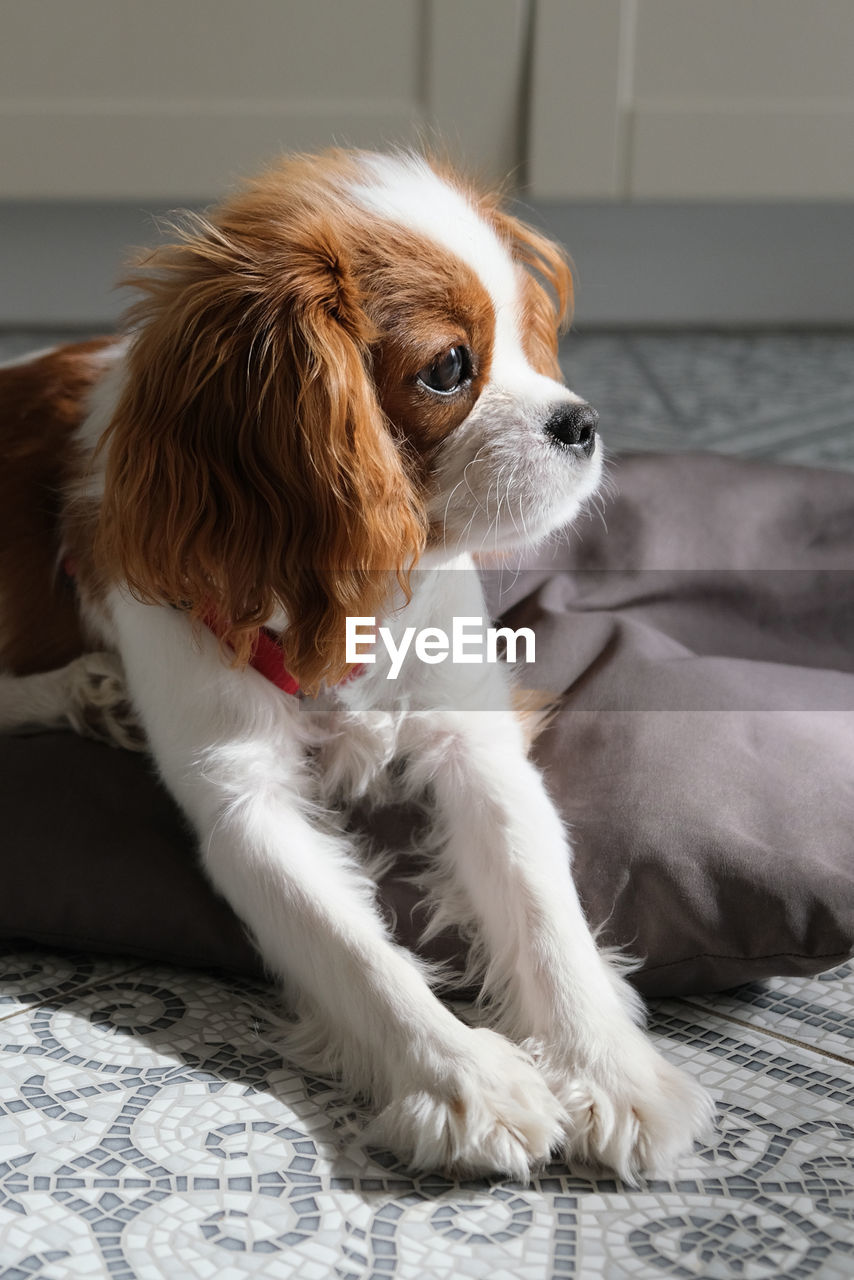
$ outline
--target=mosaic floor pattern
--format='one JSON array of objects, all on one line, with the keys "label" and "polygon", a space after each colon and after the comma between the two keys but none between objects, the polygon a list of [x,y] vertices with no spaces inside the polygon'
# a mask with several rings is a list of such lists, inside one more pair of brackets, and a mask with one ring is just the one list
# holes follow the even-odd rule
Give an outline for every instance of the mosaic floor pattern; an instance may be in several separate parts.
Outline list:
[{"label": "mosaic floor pattern", "polygon": [[411,1178],[387,1153],[355,1147],[344,1101],[332,1086],[289,1070],[258,1010],[265,989],[217,976],[79,957],[12,951],[0,959],[0,1275],[5,1280],[99,1277],[238,1280],[251,1274],[277,1280],[488,1277],[492,1280],[643,1277],[847,1280],[854,1272],[854,968],[847,965],[817,979],[776,981],[712,998],[658,1002],[652,1011],[652,1033],[667,1054],[700,1077],[719,1101],[715,1138],[682,1164],[677,1178],[631,1189],[552,1166],[528,1186],[486,1181],[454,1183],[437,1176]]}]

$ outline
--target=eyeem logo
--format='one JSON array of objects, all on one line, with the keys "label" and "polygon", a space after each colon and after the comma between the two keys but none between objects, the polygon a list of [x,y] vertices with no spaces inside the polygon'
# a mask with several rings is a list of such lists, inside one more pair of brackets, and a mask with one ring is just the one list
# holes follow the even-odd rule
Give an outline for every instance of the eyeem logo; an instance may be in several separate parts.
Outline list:
[{"label": "eyeem logo", "polygon": [[391,660],[386,679],[396,680],[411,648],[417,660],[429,665],[443,663],[449,658],[455,664],[497,663],[499,638],[504,639],[506,660],[516,663],[519,640],[524,641],[524,662],[535,662],[535,634],[530,628],[484,627],[483,617],[453,617],[451,637],[442,628],[430,627],[419,630],[411,626],[404,629],[398,644],[389,628],[381,626],[377,629],[375,617],[347,617],[346,622],[346,662],[354,664],[372,664],[376,662],[375,648],[378,636]]}]

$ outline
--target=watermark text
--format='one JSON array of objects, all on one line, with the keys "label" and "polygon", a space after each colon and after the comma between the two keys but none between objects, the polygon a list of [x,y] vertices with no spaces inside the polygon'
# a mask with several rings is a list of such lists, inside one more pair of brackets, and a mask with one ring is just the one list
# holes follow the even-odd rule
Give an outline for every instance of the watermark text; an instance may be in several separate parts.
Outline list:
[{"label": "watermark text", "polygon": [[[376,649],[379,641],[383,645],[390,661],[386,679],[396,680],[410,651],[415,659],[427,665],[435,665],[449,660],[455,664],[474,664],[523,661],[529,663],[535,662],[535,634],[531,628],[485,627],[483,617],[453,617],[451,634],[439,627],[416,628],[408,625],[396,638],[390,628],[376,625],[376,618],[367,616],[346,618],[346,662],[354,664],[373,664],[377,661]],[[504,653],[499,656],[499,645],[503,641]],[[522,648],[525,656],[519,656]]]}]

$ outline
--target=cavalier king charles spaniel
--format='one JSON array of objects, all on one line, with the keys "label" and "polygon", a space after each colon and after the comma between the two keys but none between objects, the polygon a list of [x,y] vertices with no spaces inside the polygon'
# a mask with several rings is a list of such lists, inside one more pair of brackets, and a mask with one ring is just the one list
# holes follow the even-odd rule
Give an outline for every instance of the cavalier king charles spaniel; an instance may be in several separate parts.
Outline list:
[{"label": "cavalier king charles spaniel", "polygon": [[[573,887],[569,838],[528,752],[507,666],[410,661],[392,681],[386,653],[356,665],[344,644],[348,619],[377,619],[398,639],[408,627],[451,630],[454,618],[482,617],[486,609],[473,555],[533,545],[572,519],[597,488],[603,463],[594,410],[561,382],[557,336],[571,301],[571,275],[561,250],[443,165],[416,155],[334,152],[282,160],[205,217],[187,215],[172,244],[150,252],[130,281],[141,291],[125,337],[66,346],[3,366],[0,383],[0,729],[69,725],[132,745],[138,721],[161,778],[194,828],[207,877],[233,907],[290,999],[304,1062],[342,1079],[373,1111],[367,1134],[416,1168],[525,1178],[552,1155],[609,1167],[626,1179],[670,1170],[711,1117],[708,1095],[660,1056],[640,1027],[641,1009],[618,964],[597,948]],[[465,1025],[437,997],[430,967],[396,943],[377,903],[372,868],[344,820],[348,803],[428,797],[433,820],[428,872],[434,925],[455,924],[470,941],[488,1027]]]}]

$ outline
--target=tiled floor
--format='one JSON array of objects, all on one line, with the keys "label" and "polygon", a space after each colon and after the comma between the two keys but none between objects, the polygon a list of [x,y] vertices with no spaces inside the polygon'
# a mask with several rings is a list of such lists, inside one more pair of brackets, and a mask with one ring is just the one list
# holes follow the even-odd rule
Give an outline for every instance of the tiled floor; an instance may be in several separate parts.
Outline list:
[{"label": "tiled floor", "polygon": [[599,408],[603,438],[611,450],[650,450],[699,449],[819,466],[854,468],[854,332],[772,332],[761,331],[740,333],[573,333],[564,341],[562,362],[569,384]]},{"label": "tiled floor", "polygon": [[[719,1100],[716,1138],[682,1165],[677,1181],[654,1182],[636,1190],[579,1177],[556,1165],[525,1188],[500,1182],[451,1184],[439,1177],[411,1178],[383,1153],[354,1148],[343,1101],[331,1086],[289,1070],[276,1048],[274,1030],[264,1019],[264,990],[221,977],[81,956],[47,955],[19,949],[0,957],[0,1278],[116,1277],[140,1280],[359,1278],[487,1277],[491,1280],[615,1280],[661,1276],[751,1280],[854,1276],[854,973],[850,964],[813,980],[777,980],[718,996],[658,1002],[651,1029],[665,1052],[707,1083]],[[563,349],[569,382],[598,406],[610,449],[711,449],[854,469],[854,336],[848,333],[666,334],[572,334]],[[61,334],[0,334],[0,359],[52,342]]]},{"label": "tiled floor", "polygon": [[556,1164],[526,1187],[499,1182],[450,1183],[438,1176],[411,1178],[383,1152],[363,1152],[352,1144],[344,1101],[331,1086],[288,1070],[275,1047],[273,1029],[257,1018],[264,990],[210,975],[20,951],[3,958],[0,969],[6,1000],[0,1026],[3,1079],[0,1127],[0,1276],[53,1278],[97,1276],[193,1278],[302,1277],[488,1277],[499,1280],[552,1277],[741,1277],[750,1280],[816,1276],[844,1280],[854,1274],[851,1207],[854,1196],[854,976],[850,965],[814,981],[781,981],[714,999],[658,1002],[653,1015],[653,1036],[670,1057],[704,1080],[719,1101],[715,1140],[681,1165],[678,1180],[651,1182],[637,1190],[572,1175]]}]

